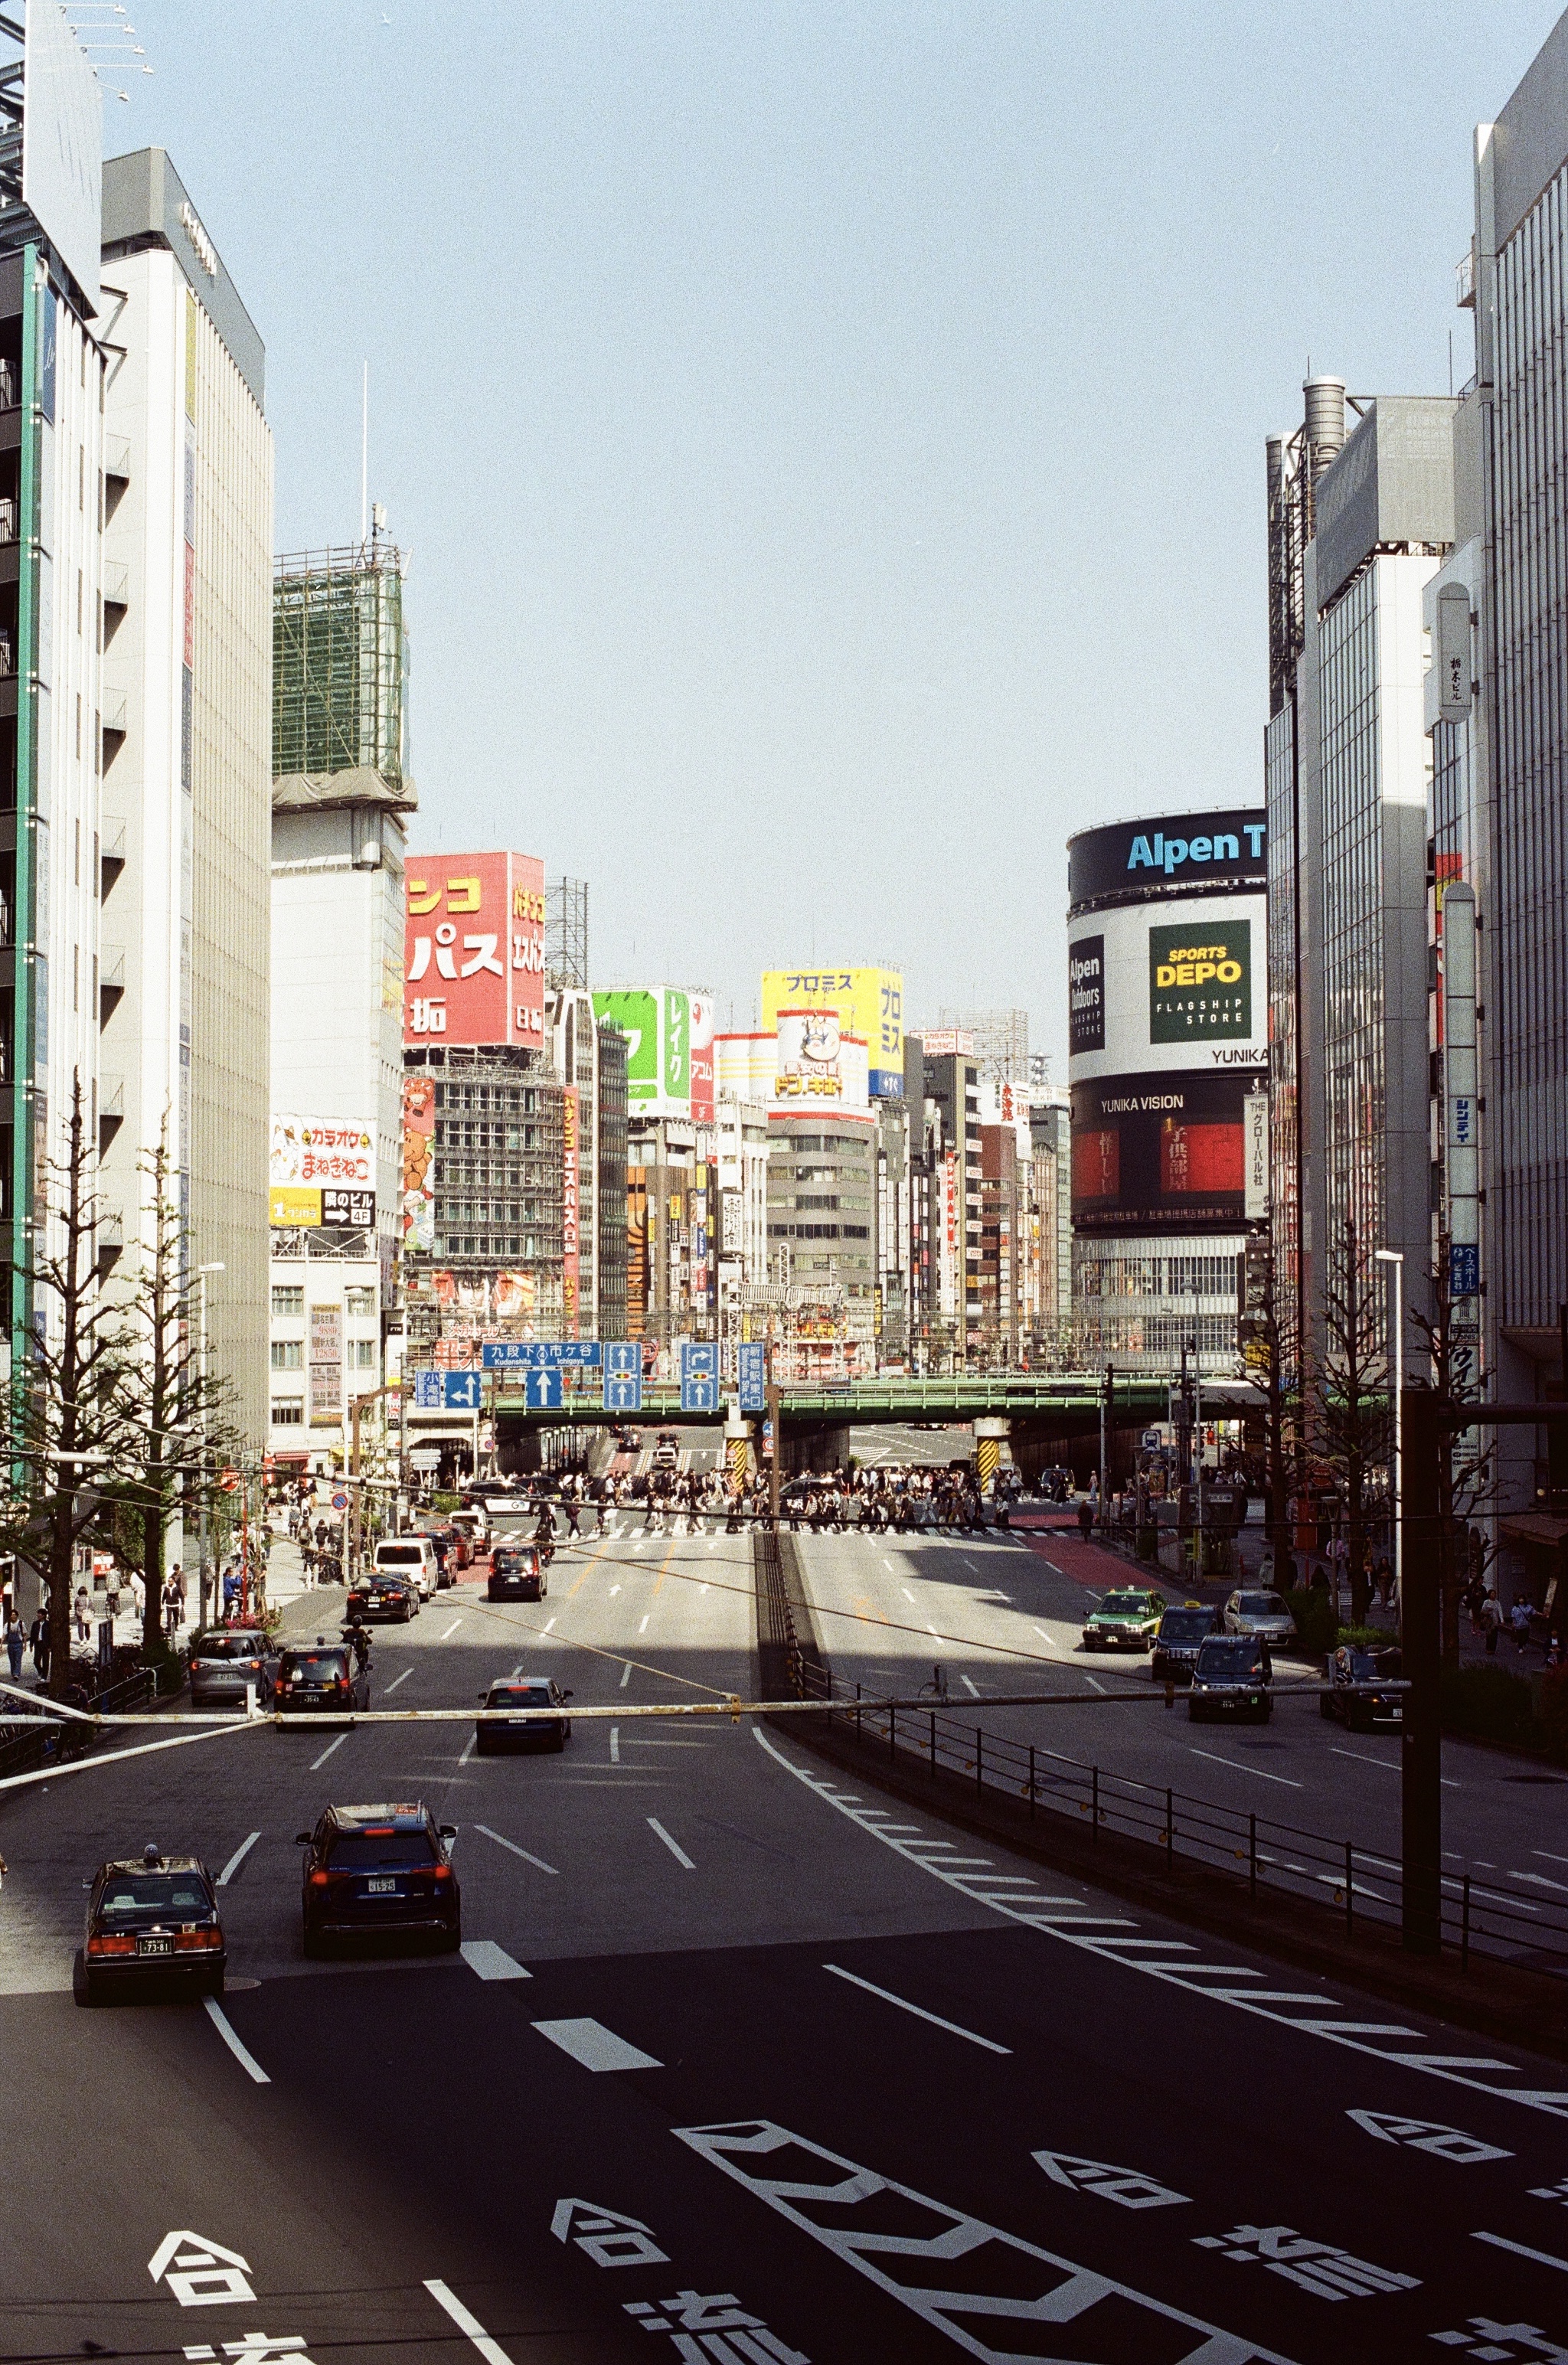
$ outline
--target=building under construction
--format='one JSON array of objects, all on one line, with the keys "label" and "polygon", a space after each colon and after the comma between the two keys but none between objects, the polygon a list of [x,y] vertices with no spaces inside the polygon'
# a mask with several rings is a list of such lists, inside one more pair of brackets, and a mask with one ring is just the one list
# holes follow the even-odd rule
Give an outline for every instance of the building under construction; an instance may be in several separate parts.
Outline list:
[{"label": "building under construction", "polygon": [[372,801],[413,802],[412,784],[408,779],[408,644],[403,613],[403,559],[396,546],[378,538],[359,546],[284,556],[277,560],[274,577],[273,762],[275,804],[295,805],[344,798],[343,773],[365,774],[364,792]]}]

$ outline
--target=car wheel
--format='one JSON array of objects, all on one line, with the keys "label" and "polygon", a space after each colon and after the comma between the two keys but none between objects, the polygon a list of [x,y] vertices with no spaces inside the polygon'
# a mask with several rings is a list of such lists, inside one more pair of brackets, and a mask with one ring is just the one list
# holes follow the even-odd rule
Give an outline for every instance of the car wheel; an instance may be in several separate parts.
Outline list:
[{"label": "car wheel", "polygon": [[1334,1714],[1334,1705],[1331,1696],[1326,1693],[1319,1696],[1320,1715],[1326,1721],[1332,1721]]},{"label": "car wheel", "polygon": [[476,1736],[475,1748],[475,1755],[484,1755],[491,1754],[491,1745],[488,1740],[481,1734]]},{"label": "car wheel", "polygon": [[86,1970],[84,1952],[78,1949],[73,1959],[72,1988],[73,2002],[80,2008],[92,2008],[98,2000],[92,1981]]},{"label": "car wheel", "polygon": [[441,1951],[448,1953],[456,1954],[461,1950],[462,1939],[461,1922],[448,1932],[443,1933],[441,1942]]},{"label": "car wheel", "polygon": [[203,1988],[206,1995],[215,2000],[221,2000],[225,1990],[225,1969],[220,1967],[210,1974]]}]

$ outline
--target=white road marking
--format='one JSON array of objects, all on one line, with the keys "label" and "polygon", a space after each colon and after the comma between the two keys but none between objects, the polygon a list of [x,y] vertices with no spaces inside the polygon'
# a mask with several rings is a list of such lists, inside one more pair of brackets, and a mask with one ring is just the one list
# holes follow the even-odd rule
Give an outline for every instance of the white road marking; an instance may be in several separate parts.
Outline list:
[{"label": "white road marking", "polygon": [[1085,1679],[1088,1684],[1097,1692],[1103,1694],[1105,1687],[1091,1674],[1087,1674]]},{"label": "white road marking", "polygon": [[649,1622],[649,1614],[643,1617],[639,1629],[640,1635],[646,1631]]},{"label": "white road marking", "polygon": [[611,1726],[610,1736],[610,1763],[620,1764],[619,1728]]},{"label": "white road marking", "polygon": [[994,2054],[1011,2057],[1011,2049],[921,2007],[833,1963],[826,1963],[822,1967],[828,1972],[896,2006],[905,2012]]},{"label": "white road marking", "polygon": [[[753,1739],[774,1761],[825,1803],[921,1869],[996,1913],[1104,1961],[1108,1959],[1146,1977],[1186,1988],[1188,1991],[1395,2067],[1403,2067],[1503,2099],[1558,2119],[1568,2119],[1568,2090],[1510,2086],[1478,2074],[1491,2068],[1517,2078],[1528,2073],[1510,2064],[1392,2048],[1369,2042],[1350,2023],[1316,2017],[1303,2021],[1271,2005],[1269,1996],[1254,1990],[1226,1990],[1189,1983],[1190,1965],[1147,1959],[1152,1944],[1112,1934],[1123,1925],[1116,1917],[1043,1913],[1038,1900],[976,1897],[966,1876],[953,1873],[949,1859],[935,1846],[919,1848],[863,1813],[857,1794],[838,1790],[833,1783],[799,1765],[760,1729],[753,1727]],[[1313,1998],[1319,2010],[1338,2008],[1330,1997]]]},{"label": "white road marking", "polygon": [[1531,1855],[1561,1864],[1568,1865],[1568,1858],[1539,1848],[1532,1848]]},{"label": "white road marking", "polygon": [[1287,1787],[1304,1788],[1301,1782],[1270,1773],[1264,1769],[1249,1765],[1241,1761],[1234,1761],[1189,1743],[1189,1752],[1211,1762],[1217,1763],[1234,1769],[1247,1772]]},{"label": "white road marking", "polygon": [[315,1771],[319,1769],[349,1736],[346,1732],[336,1738],[311,1765],[308,1770]]},{"label": "white road marking", "polygon": [[553,1877],[559,1877],[558,1870],[489,1827],[476,1823],[474,1828],[503,1848],[528,1862],[541,1871]]},{"label": "white road marking", "polygon": [[906,1587],[901,1587],[906,1600],[913,1606],[915,1602],[915,1596]]},{"label": "white road marking", "polygon": [[684,1868],[696,1869],[694,1863],[657,1819],[651,1817],[645,1819],[653,1831]]},{"label": "white road marking", "polygon": [[633,1669],[633,1663],[628,1661],[624,1664],[622,1676],[620,1681],[620,1687],[625,1688],[629,1684]]},{"label": "white road marking", "polygon": [[[1554,1890],[1566,1893],[1564,1884],[1558,1883],[1545,1876],[1525,1872],[1508,1871],[1506,1876],[1518,1881],[1544,1886]],[[1518,1904],[1518,1900],[1510,1900],[1511,1903]]]},{"label": "white road marking", "polygon": [[1499,2247],[1564,2272],[1568,2274],[1568,2260],[1489,2232],[1473,2232],[1472,2237],[1494,2247]]},{"label": "white road marking", "polygon": [[203,1999],[206,2011],[228,2047],[253,2081],[263,2084],[270,2082],[269,2075],[261,2067],[241,2042],[215,1999],[208,1997]]},{"label": "white road marking", "polygon": [[461,1619],[454,1621],[441,1635],[438,1639],[444,1641],[449,1638],[457,1631],[462,1622]]},{"label": "white road marking", "polygon": [[413,1671],[411,1668],[406,1668],[389,1684],[385,1688],[387,1694],[398,1687],[403,1682],[407,1681]]},{"label": "white road marking", "polygon": [[617,1584],[609,1588],[609,1597],[613,1597],[619,1594],[622,1589],[621,1585]]},{"label": "white road marking", "polygon": [[1036,1625],[1034,1630],[1037,1635],[1047,1642],[1047,1646],[1053,1650],[1058,1650],[1061,1647],[1047,1631]]},{"label": "white road marking", "polygon": [[228,1885],[261,1835],[259,1831],[252,1831],[234,1853],[218,1876],[216,1885],[219,1887]]},{"label": "white road marking", "polygon": [[658,2060],[622,2039],[592,2017],[532,2022],[535,2030],[593,2073],[663,2067]]},{"label": "white road marking", "polygon": [[553,1615],[542,1631],[544,1635],[550,1633],[556,1621],[557,1613]]},{"label": "white road marking", "polygon": [[482,1981],[510,1980],[530,1978],[532,1975],[495,1942],[489,1940],[464,1941],[460,1950],[463,1958]]},{"label": "white road marking", "polygon": [[469,1762],[475,1754],[477,1733],[470,1737],[457,1761],[460,1766]]},{"label": "white road marking", "polygon": [[476,2319],[451,2292],[442,2281],[427,2279],[425,2287],[455,2325],[471,2341],[488,2365],[512,2365],[512,2361],[499,2344],[489,2337]]},{"label": "white road marking", "polygon": [[[1330,1753],[1356,1762],[1376,1766],[1397,1776],[1401,1775],[1402,1769],[1400,1758],[1385,1760],[1359,1752],[1351,1751],[1330,1743]],[[1462,1787],[1457,1780],[1440,1777],[1442,1787],[1454,1788]]]},{"label": "white road marking", "polygon": [[981,1695],[968,1676],[960,1671],[960,1678],[972,1698],[979,1698]]}]

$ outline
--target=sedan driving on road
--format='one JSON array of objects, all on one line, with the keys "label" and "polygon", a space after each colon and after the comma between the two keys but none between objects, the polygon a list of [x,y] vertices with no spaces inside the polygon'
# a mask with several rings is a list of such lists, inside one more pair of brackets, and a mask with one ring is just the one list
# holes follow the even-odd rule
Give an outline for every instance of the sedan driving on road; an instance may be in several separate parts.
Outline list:
[{"label": "sedan driving on road", "polygon": [[1280,1594],[1272,1590],[1238,1589],[1226,1600],[1223,1615],[1223,1630],[1227,1633],[1263,1639],[1273,1644],[1285,1645],[1294,1639],[1295,1628],[1292,1614]]},{"label": "sedan driving on road", "polygon": [[288,1647],[282,1653],[274,1689],[274,1705],[282,1714],[339,1711],[368,1709],[370,1697],[369,1671],[355,1664],[355,1652],[346,1643],[331,1644],[319,1636],[314,1645]]},{"label": "sedan driving on road", "polygon": [[380,1620],[408,1622],[417,1615],[421,1604],[419,1591],[411,1577],[395,1570],[380,1569],[369,1572],[348,1594],[345,1612],[352,1619],[356,1610],[363,1621]]},{"label": "sedan driving on road", "polygon": [[573,1693],[560,1688],[553,1678],[510,1679],[495,1682],[480,1698],[484,1708],[493,1710],[510,1708],[536,1711],[554,1709],[563,1712],[554,1718],[541,1714],[515,1720],[476,1721],[475,1737],[476,1754],[534,1749],[563,1751],[571,1733],[571,1719],[564,1710]]},{"label": "sedan driving on road", "polygon": [[196,1993],[222,1996],[227,1950],[213,1887],[202,1863],[194,1856],[165,1857],[155,1845],[149,1845],[140,1860],[118,1860],[102,1865],[93,1881],[87,1911],[84,1945],[73,1965],[73,1989],[75,2001],[87,2007],[102,2001],[108,1993],[155,1981],[177,1980]]},{"label": "sedan driving on road", "polygon": [[1328,1656],[1327,1674],[1334,1691],[1320,1695],[1320,1709],[1324,1719],[1338,1719],[1350,1730],[1371,1730],[1375,1726],[1402,1727],[1404,1693],[1380,1687],[1395,1684],[1402,1675],[1402,1656],[1398,1648],[1360,1649],[1342,1645]]},{"label": "sedan driving on road", "polygon": [[547,1574],[539,1549],[532,1543],[498,1544],[491,1552],[486,1598],[491,1601],[543,1599],[548,1588]]},{"label": "sedan driving on road", "polygon": [[1158,1680],[1190,1681],[1203,1642],[1218,1630],[1218,1612],[1215,1608],[1192,1600],[1164,1610],[1151,1653],[1150,1673]]},{"label": "sedan driving on road", "polygon": [[192,1642],[189,1667],[192,1707],[196,1709],[225,1705],[244,1706],[247,1689],[253,1689],[258,1707],[268,1704],[277,1666],[277,1655],[266,1633],[259,1628],[224,1627],[203,1631]]},{"label": "sedan driving on road", "polygon": [[1202,1642],[1193,1669],[1189,1701],[1190,1721],[1200,1721],[1214,1716],[1236,1716],[1267,1723],[1271,1713],[1271,1666],[1267,1640],[1216,1633]]},{"label": "sedan driving on road", "polygon": [[423,1802],[328,1806],[312,1830],[296,1834],[305,1852],[302,1867],[302,1940],[305,1956],[317,1956],[336,1941],[391,1934],[424,1934],[435,1938],[442,1950],[456,1952],[461,1941],[461,1895],[444,1843],[456,1836],[455,1826],[438,1825]]},{"label": "sedan driving on road", "polygon": [[1148,1650],[1159,1630],[1166,1607],[1163,1596],[1148,1588],[1127,1588],[1109,1592],[1091,1612],[1083,1627],[1082,1641],[1087,1650],[1116,1649]]}]

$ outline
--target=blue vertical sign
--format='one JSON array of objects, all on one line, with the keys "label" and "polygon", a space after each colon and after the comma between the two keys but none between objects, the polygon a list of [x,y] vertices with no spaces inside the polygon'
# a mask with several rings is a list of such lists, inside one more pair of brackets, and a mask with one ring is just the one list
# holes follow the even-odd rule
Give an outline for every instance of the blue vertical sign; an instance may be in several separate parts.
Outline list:
[{"label": "blue vertical sign", "polygon": [[711,1414],[719,1409],[719,1351],[716,1344],[685,1342],[681,1349],[681,1409],[686,1412]]},{"label": "blue vertical sign", "polygon": [[737,1351],[738,1402],[741,1412],[760,1412],[766,1410],[767,1368],[767,1348],[762,1342],[739,1344]]},{"label": "blue vertical sign", "polygon": [[603,1345],[603,1409],[611,1412],[626,1413],[641,1411],[642,1402],[643,1356],[640,1342],[605,1341]]},{"label": "blue vertical sign", "polygon": [[442,1408],[444,1401],[442,1372],[432,1369],[420,1369],[414,1373],[414,1408],[423,1410]]},{"label": "blue vertical sign", "polygon": [[1479,1250],[1478,1245],[1450,1242],[1450,1298],[1458,1300],[1477,1295],[1480,1290]]},{"label": "blue vertical sign", "polygon": [[480,1373],[475,1371],[449,1371],[440,1375],[443,1382],[443,1402],[445,1409],[473,1412],[481,1408],[482,1381]]}]

